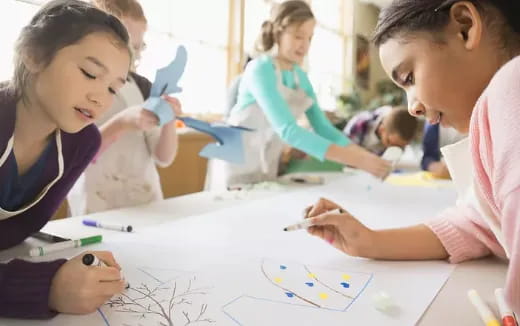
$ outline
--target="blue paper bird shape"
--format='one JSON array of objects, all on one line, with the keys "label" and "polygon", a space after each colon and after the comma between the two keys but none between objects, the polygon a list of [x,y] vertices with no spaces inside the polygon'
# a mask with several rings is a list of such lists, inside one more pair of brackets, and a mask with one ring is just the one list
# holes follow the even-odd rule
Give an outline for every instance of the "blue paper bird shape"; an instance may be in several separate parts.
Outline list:
[{"label": "blue paper bird shape", "polygon": [[161,98],[162,95],[182,92],[182,88],[177,85],[184,72],[187,61],[187,49],[182,45],[177,48],[175,59],[170,64],[163,68],[159,69],[156,73],[155,80],[152,86],[150,96],[146,101],[144,105],[144,108],[155,113],[158,117],[161,126],[175,119],[175,115],[168,102]]},{"label": "blue paper bird shape", "polygon": [[[223,124],[210,124],[201,120],[184,117],[177,117],[177,119],[182,120],[187,126],[199,131],[211,135],[218,143],[209,144],[202,149],[199,155],[204,157],[224,160],[241,165],[244,161],[244,154],[242,136],[242,132],[247,131],[252,131],[251,129]],[[150,96],[144,104],[144,108],[155,113],[158,117],[161,126],[176,119],[175,115],[168,102],[162,99],[162,95],[182,92],[182,88],[177,85],[184,72],[187,61],[187,52],[185,46],[179,46],[176,53],[175,59],[167,66],[158,70],[155,77],[155,80],[152,86]]]},{"label": "blue paper bird shape", "polygon": [[189,127],[212,136],[218,143],[207,144],[198,155],[208,158],[213,158],[228,161],[237,164],[243,164],[245,160],[244,155],[242,136],[242,132],[251,132],[253,129],[237,126],[233,126],[221,123],[215,123],[211,124],[201,120],[185,117],[180,117],[177,119],[181,120]]}]

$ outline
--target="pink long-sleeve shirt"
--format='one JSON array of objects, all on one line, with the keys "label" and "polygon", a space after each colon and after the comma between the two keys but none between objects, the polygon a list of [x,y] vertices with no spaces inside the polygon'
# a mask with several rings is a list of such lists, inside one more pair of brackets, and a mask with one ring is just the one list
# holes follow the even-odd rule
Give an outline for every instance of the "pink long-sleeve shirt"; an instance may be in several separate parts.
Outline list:
[{"label": "pink long-sleeve shirt", "polygon": [[[520,314],[520,55],[506,64],[497,72],[477,103],[472,114],[469,132],[470,148],[474,167],[475,183],[499,224],[509,253],[509,264],[505,287],[506,299],[516,313]],[[492,254],[506,259],[505,251],[486,222],[473,207],[461,206],[446,210],[435,220],[426,223],[439,238],[447,251],[451,262],[455,263]]]}]

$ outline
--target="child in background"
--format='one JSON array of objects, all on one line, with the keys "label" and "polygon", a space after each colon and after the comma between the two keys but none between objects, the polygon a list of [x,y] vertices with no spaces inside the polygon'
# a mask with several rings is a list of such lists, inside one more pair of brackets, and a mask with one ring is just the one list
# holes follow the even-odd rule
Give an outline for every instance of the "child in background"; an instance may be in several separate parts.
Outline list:
[{"label": "child in background", "polygon": [[[151,82],[136,73],[134,65],[126,84],[119,93],[112,107],[106,115],[98,121],[102,137],[102,146],[99,154],[73,188],[68,198],[72,215],[82,215],[117,208],[144,204],[163,199],[160,180],[156,165],[165,167],[171,164],[177,152],[178,142],[175,121],[171,121],[162,127],[158,127],[158,116],[142,107],[145,100],[150,96]],[[141,5],[136,0],[91,0],[97,7],[119,18],[128,30],[135,57],[138,61],[145,46],[143,39],[147,24]],[[177,116],[182,113],[180,103],[176,98],[164,96]]]},{"label": "child in background", "polygon": [[[263,54],[249,63],[246,68],[240,83],[238,99],[227,120],[231,124],[247,127],[256,131],[243,134],[245,164],[233,164],[217,160],[210,160],[207,182],[207,187],[214,190],[218,189],[223,190],[236,184],[249,184],[275,180],[278,176],[280,160],[285,143],[322,161],[327,159],[362,169],[378,177],[386,176],[390,169],[390,163],[352,143],[338,130],[332,125],[320,108],[312,86],[301,66],[310,46],[316,23],[313,12],[307,3],[301,0],[287,0],[275,6],[270,20],[264,22],[259,40],[259,48]],[[304,115],[308,120],[314,131],[301,128],[296,121]]]},{"label": "child in background", "polygon": [[373,111],[367,111],[359,113],[350,119],[343,131],[353,142],[378,155],[382,155],[386,148],[393,146],[404,148],[412,141],[416,134],[418,126],[418,120],[409,114],[406,108],[400,107],[384,106]]},{"label": "child in background", "polygon": [[[70,188],[97,152],[101,141],[98,129],[92,124],[95,119],[105,113],[112,104],[114,96],[126,81],[131,59],[127,31],[118,19],[82,1],[70,0],[55,0],[47,3],[22,30],[16,42],[14,75],[10,83],[0,88],[0,250],[17,245],[44,226],[65,198]],[[107,300],[124,289],[125,284],[120,275],[120,267],[109,252],[95,252],[109,267],[86,267],[79,256],[67,261],[63,259],[47,262],[33,263],[18,259],[0,265],[0,317],[49,318],[59,312],[80,314],[93,312]]]},{"label": "child in background", "polygon": [[[384,69],[400,87],[406,90],[411,114],[425,116],[430,123],[453,127],[463,134],[469,133],[467,138],[443,148],[443,154],[459,195],[457,206],[441,213],[438,219],[417,226],[387,230],[370,230],[346,212],[316,219],[309,232],[326,240],[349,255],[388,260],[407,260],[448,259],[453,263],[493,255],[510,260],[505,282],[505,297],[516,314],[520,313],[520,172],[518,165],[520,153],[520,21],[517,16],[520,11],[520,1],[476,0],[395,0],[381,14],[375,37]],[[309,216],[314,216],[339,206],[327,200],[322,200],[311,209]]]},{"label": "child in background", "polygon": [[423,156],[421,162],[421,167],[423,170],[431,172],[434,177],[444,179],[450,179],[450,175],[446,164],[442,158],[442,155],[440,149],[445,146],[455,143],[467,136],[462,134],[461,134],[452,128],[447,128],[443,127],[438,124],[431,124],[427,123],[425,126],[423,140]]}]

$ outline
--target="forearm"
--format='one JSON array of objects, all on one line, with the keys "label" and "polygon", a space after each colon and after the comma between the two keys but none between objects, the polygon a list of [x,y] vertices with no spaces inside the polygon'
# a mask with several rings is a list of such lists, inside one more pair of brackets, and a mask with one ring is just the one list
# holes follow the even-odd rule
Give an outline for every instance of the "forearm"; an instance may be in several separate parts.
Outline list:
[{"label": "forearm", "polygon": [[446,250],[439,239],[430,228],[425,225],[410,226],[412,227],[373,231],[374,244],[371,250],[365,254],[367,258],[390,260],[427,260],[444,259],[448,258],[448,254]]},{"label": "forearm", "polygon": [[99,150],[99,154],[103,153],[109,146],[120,138],[124,133],[128,131],[128,130],[124,123],[119,120],[118,116],[115,116],[100,127],[99,126],[99,130],[101,135],[101,145]]},{"label": "forearm", "polygon": [[358,168],[362,166],[363,162],[370,158],[379,160],[380,158],[376,155],[367,151],[358,145],[353,143],[351,143],[346,146],[341,146],[334,144],[329,147],[326,153],[325,158],[328,160],[337,162],[346,165],[352,166]]},{"label": "forearm", "polygon": [[158,164],[163,167],[169,166],[173,161],[177,153],[178,145],[178,136],[175,125],[175,120],[163,126],[157,143],[154,150],[154,157],[157,163]]},{"label": "forearm", "polygon": [[50,262],[36,263],[32,263],[25,261],[16,259],[6,264],[0,264],[0,316],[4,317],[17,318],[45,319],[55,316],[56,312],[51,311],[48,304],[50,288],[52,280],[56,272],[66,261],[62,259]]}]

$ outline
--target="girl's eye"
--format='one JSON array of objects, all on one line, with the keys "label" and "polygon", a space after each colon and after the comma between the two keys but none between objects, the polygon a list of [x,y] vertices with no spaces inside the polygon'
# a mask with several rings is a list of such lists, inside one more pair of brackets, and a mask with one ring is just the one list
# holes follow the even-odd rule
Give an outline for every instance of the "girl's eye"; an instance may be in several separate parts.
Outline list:
[{"label": "girl's eye", "polygon": [[96,77],[94,75],[90,74],[85,70],[82,68],[80,68],[80,69],[85,76],[90,79],[96,79]]},{"label": "girl's eye", "polygon": [[109,87],[109,91],[110,93],[115,95],[116,93],[116,92],[113,88]]}]

